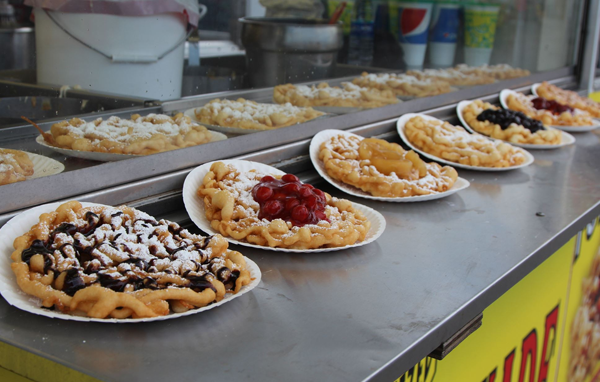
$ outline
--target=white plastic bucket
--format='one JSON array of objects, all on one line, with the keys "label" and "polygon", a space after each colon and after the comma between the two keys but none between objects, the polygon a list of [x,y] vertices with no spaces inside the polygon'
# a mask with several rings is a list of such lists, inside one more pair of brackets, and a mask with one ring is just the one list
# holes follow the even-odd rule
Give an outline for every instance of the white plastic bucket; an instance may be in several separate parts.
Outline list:
[{"label": "white plastic bucket", "polygon": [[146,16],[130,16],[53,12],[35,8],[36,31],[37,77],[39,83],[74,86],[79,85],[84,89],[151,99],[163,100],[181,98],[181,93],[184,55],[183,53],[186,34],[186,22],[182,14],[169,13]]}]

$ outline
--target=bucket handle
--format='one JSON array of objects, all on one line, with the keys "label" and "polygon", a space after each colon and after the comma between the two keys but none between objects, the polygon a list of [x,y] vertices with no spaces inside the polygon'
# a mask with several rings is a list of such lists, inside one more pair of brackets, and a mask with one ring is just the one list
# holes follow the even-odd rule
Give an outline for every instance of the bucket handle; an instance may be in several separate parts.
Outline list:
[{"label": "bucket handle", "polygon": [[[108,54],[88,44],[77,37],[62,25],[44,8],[44,11],[51,21],[60,29],[72,38],[90,49],[117,63],[151,63],[156,62],[163,58],[177,48],[178,46],[186,41],[197,28],[190,28],[187,34],[183,38],[179,40],[170,48],[158,56],[150,55],[120,54],[113,54],[115,55]],[[205,15],[207,11],[207,7],[205,5],[199,4],[200,12],[199,19],[202,19]]]}]

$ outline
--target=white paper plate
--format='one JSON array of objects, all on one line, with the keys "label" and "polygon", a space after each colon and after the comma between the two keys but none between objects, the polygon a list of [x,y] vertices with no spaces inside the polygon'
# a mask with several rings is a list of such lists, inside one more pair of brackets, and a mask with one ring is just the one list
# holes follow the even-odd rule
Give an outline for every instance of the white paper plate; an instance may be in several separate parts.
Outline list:
[{"label": "white paper plate", "polygon": [[[36,207],[23,212],[13,218],[0,228],[0,251],[1,255],[0,262],[0,293],[9,304],[24,311],[43,316],[68,320],[88,322],[115,323],[131,323],[157,321],[165,320],[195,314],[212,309],[243,295],[257,286],[261,279],[261,271],[255,263],[245,256],[245,259],[253,280],[236,294],[227,293],[223,300],[207,306],[182,313],[175,313],[163,316],[148,318],[138,318],[118,319],[114,318],[100,319],[70,315],[59,311],[42,308],[41,300],[24,292],[18,287],[15,276],[11,269],[13,246],[14,239],[28,231],[31,227],[39,221],[39,216],[43,213],[54,211],[62,203],[52,203]],[[82,202],[83,207],[94,206],[103,206],[99,204]]]},{"label": "white paper plate", "polygon": [[461,164],[443,159],[427,153],[417,148],[409,141],[404,132],[405,124],[412,118],[416,116],[420,116],[426,120],[437,120],[439,119],[423,114],[408,113],[402,116],[397,122],[397,130],[401,138],[409,147],[423,156],[437,162],[453,166],[453,167],[477,171],[487,171],[491,172],[508,171],[525,167],[533,163],[534,159],[533,155],[521,148],[517,148],[519,151],[520,149],[527,159],[524,163],[517,166],[507,167],[502,168],[473,166]]},{"label": "white paper plate", "polygon": [[[186,210],[193,222],[203,231],[209,234],[215,234],[219,233],[212,229],[209,222],[206,218],[204,204],[203,200],[197,196],[196,192],[201,185],[205,176],[209,172],[211,165],[215,162],[209,162],[198,167],[189,173],[185,180],[183,188],[183,197]],[[314,249],[291,249],[267,247],[243,242],[227,237],[228,242],[254,248],[281,252],[302,253],[327,252],[334,251],[363,246],[374,241],[382,234],[385,229],[386,224],[385,219],[381,214],[373,209],[357,203],[353,203],[353,207],[360,211],[368,218],[371,223],[371,227],[364,241],[351,245],[343,247],[322,248]],[[248,171],[254,169],[264,174],[277,175],[283,175],[285,173],[273,167],[261,163],[248,161],[236,160],[222,160],[221,162],[228,164],[233,164],[241,171]]]},{"label": "white paper plate", "polygon": [[[550,125],[550,127],[564,131],[569,132],[576,133],[587,132],[592,131],[600,127],[600,122],[593,120],[597,122],[596,124],[587,126],[568,126],[554,125]],[[501,104],[504,109],[510,109],[507,105],[507,99],[509,95],[514,94],[520,94],[510,89],[505,89],[500,92],[499,100]]]},{"label": "white paper plate", "polygon": [[[555,149],[569,145],[573,144],[575,142],[575,138],[570,134],[564,131],[561,131],[562,137],[562,143],[553,145],[551,144],[528,144],[516,143],[502,140],[514,146],[529,149]],[[474,130],[466,121],[463,116],[463,111],[472,101],[462,101],[457,104],[456,109],[458,117],[465,129],[474,134],[478,134],[490,139],[494,140],[498,140],[498,139],[482,134]],[[552,127],[546,126],[546,128],[552,129]]]},{"label": "white paper plate", "polygon": [[25,152],[29,157],[33,164],[34,170],[34,174],[30,176],[26,177],[26,179],[33,179],[43,177],[60,173],[64,171],[65,167],[62,163],[48,157],[32,153]]},{"label": "white paper plate", "polygon": [[[266,131],[272,131],[278,129],[245,129],[234,127],[227,127],[215,125],[208,124],[204,123],[197,119],[194,111],[196,108],[185,110],[184,114],[192,119],[192,121],[206,127],[207,129],[216,131],[228,134],[249,134]],[[332,112],[321,110],[317,108],[313,108],[313,109],[327,113],[342,114],[341,112]],[[313,119],[314,120],[322,118],[326,118],[332,116],[326,114]],[[294,126],[299,124],[287,126],[286,127]],[[313,121],[310,120],[303,123]],[[350,110],[345,113],[351,112]]]},{"label": "white paper plate", "polygon": [[365,192],[360,189],[333,178],[325,170],[324,164],[319,158],[319,153],[321,144],[332,137],[340,135],[349,136],[355,136],[363,140],[361,136],[348,132],[340,130],[331,130],[323,130],[313,137],[310,146],[310,157],[313,164],[319,174],[332,185],[342,191],[355,196],[374,200],[390,202],[417,202],[438,199],[451,195],[465,188],[469,187],[470,183],[465,179],[459,177],[451,189],[447,191],[443,192],[426,195],[403,197],[380,197],[374,196]]},{"label": "white paper plate", "polygon": [[539,97],[539,94],[537,92],[538,87],[542,84],[538,83],[535,83],[531,86],[531,90],[532,94],[533,94],[537,97]]},{"label": "white paper plate", "polygon": [[[74,150],[55,147],[46,143],[46,142],[41,134],[36,138],[36,142],[41,145],[64,155],[85,159],[105,162],[112,161],[118,161],[131,158],[142,157],[141,155],[117,154],[113,153],[91,152]],[[221,141],[227,139],[227,136],[221,133],[208,130],[212,136],[211,142]]]}]

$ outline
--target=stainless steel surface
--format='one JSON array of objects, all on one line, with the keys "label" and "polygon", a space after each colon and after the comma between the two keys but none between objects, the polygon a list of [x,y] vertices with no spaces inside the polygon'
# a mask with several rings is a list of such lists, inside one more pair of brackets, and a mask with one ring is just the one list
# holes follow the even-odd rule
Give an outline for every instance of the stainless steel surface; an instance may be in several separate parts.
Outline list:
[{"label": "stainless steel surface", "polygon": [[[450,197],[425,203],[403,205],[349,198],[376,209],[385,216],[388,227],[378,241],[365,247],[324,254],[290,254],[235,247],[260,265],[263,275],[262,284],[245,297],[211,311],[175,320],[138,325],[89,324],[48,319],[22,312],[0,301],[0,340],[106,381],[157,380],[231,380],[342,381],[355,380],[392,381],[449,338],[528,273],[540,264],[600,213],[600,132],[579,134],[575,145],[557,150],[536,151],[534,164],[524,169],[501,174],[459,171],[459,175],[471,181],[471,187]],[[160,215],[182,221],[188,218],[179,208]],[[355,130],[363,133],[387,129],[381,125]],[[322,182],[319,186],[338,197],[342,194]],[[258,153],[250,159],[260,160],[262,154]]]},{"label": "stainless steel surface", "polygon": [[240,22],[242,26],[242,42],[245,49],[250,83],[254,87],[273,86],[284,83],[296,83],[311,80],[323,79],[332,77],[337,58],[337,53],[343,45],[343,33],[341,24],[329,25],[326,20],[317,20],[264,18],[241,18]]},{"label": "stainless steel surface", "polygon": [[[541,73],[530,76],[479,87],[467,88],[454,92],[433,97],[419,99],[362,112],[314,120],[301,125],[240,136],[218,142],[128,160],[121,163],[105,163],[96,165],[93,169],[81,169],[51,176],[2,186],[3,197],[12,200],[10,204],[0,206],[0,213],[4,214],[38,204],[66,198],[183,170],[212,160],[238,156],[288,144],[313,137],[317,132],[326,129],[347,129],[397,117],[405,113],[452,105],[463,99],[477,98],[498,92],[505,88],[516,88],[549,79],[562,86],[573,86],[572,68],[566,68],[555,71]],[[226,92],[203,96],[185,98],[177,101],[162,104],[164,112],[182,111],[207,102],[210,98],[238,96],[258,100],[262,97],[269,99],[272,95],[272,89],[260,89],[255,91]],[[19,128],[10,129],[11,133],[19,134]],[[26,126],[22,130],[31,132],[32,127]],[[43,128],[48,129],[51,124],[45,124]],[[0,129],[0,137],[5,129]]]},{"label": "stainless steel surface", "polygon": [[17,27],[13,28],[0,28],[0,45],[2,52],[0,55],[0,70],[23,69],[35,68],[35,30],[31,27]]},{"label": "stainless steel surface", "polygon": [[580,69],[579,88],[587,90],[588,94],[594,91],[594,83],[595,75],[598,59],[598,47],[600,36],[600,0],[590,0],[587,5],[585,30],[581,31],[584,38],[581,51],[580,60]]}]

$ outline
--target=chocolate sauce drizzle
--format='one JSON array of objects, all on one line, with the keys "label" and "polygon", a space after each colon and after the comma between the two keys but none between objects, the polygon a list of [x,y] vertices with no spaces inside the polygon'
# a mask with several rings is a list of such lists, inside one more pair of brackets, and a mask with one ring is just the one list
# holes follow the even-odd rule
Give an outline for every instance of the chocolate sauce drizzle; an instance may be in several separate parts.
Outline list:
[{"label": "chocolate sauce drizzle", "polygon": [[[59,277],[58,263],[63,259],[73,261],[73,253],[77,264],[65,270],[65,276],[62,291],[72,296],[79,290],[96,283],[118,292],[124,292],[126,285],[131,285],[133,290],[146,289],[161,289],[169,287],[188,287],[197,292],[209,288],[216,292],[216,289],[209,280],[209,276],[215,277],[222,282],[228,290],[234,289],[236,281],[239,276],[239,271],[230,269],[222,265],[222,258],[216,257],[211,259],[207,248],[213,237],[191,240],[188,232],[175,223],[162,220],[158,222],[152,219],[141,219],[125,222],[130,218],[121,211],[101,217],[89,210],[84,216],[87,223],[80,227],[70,223],[62,223],[51,232],[47,241],[34,240],[29,248],[22,251],[21,260],[29,265],[32,257],[37,254],[44,256],[44,270],[46,274],[53,270],[55,279]],[[191,260],[194,269],[187,268],[180,276],[190,281],[186,285],[180,286],[169,283],[159,283],[157,279],[164,275],[178,273],[168,268],[160,272],[157,267],[164,257],[172,262],[178,260],[180,251],[196,252],[200,261]],[[148,252],[153,258],[148,261],[148,256],[140,258],[132,248],[147,240],[159,237],[165,225],[173,240],[162,240],[166,256],[160,247],[154,244],[148,245]],[[110,240],[95,241],[93,235],[98,228],[108,223],[111,227],[107,230],[116,230],[113,219],[123,220],[122,228],[126,231],[118,233]],[[107,245],[117,253],[127,255],[126,260],[107,265],[104,260],[106,257],[99,248]],[[154,228],[148,236],[133,229],[136,223],[149,231]],[[62,240],[67,242],[61,245],[55,243],[58,234],[63,234]],[[96,281],[85,283],[85,276],[93,276],[88,278]],[[64,235],[70,236],[73,240],[65,240]],[[133,238],[136,242],[132,242],[126,238]],[[117,267],[126,270],[117,271]]]}]

